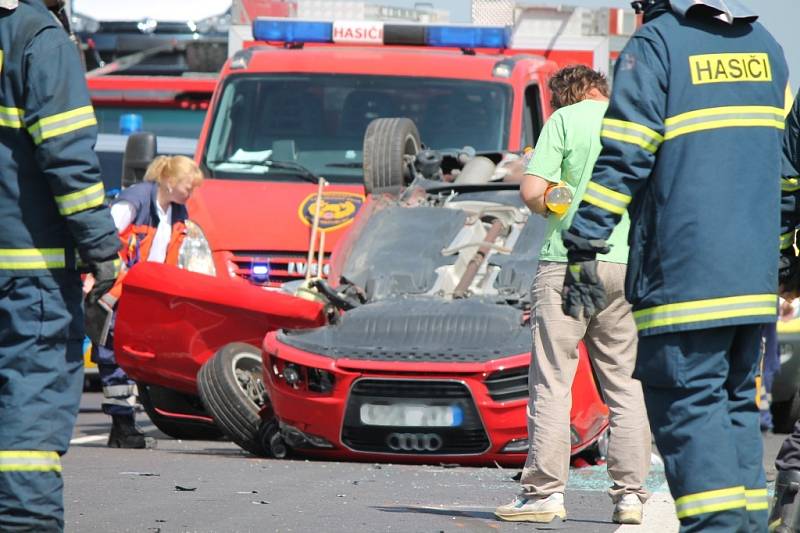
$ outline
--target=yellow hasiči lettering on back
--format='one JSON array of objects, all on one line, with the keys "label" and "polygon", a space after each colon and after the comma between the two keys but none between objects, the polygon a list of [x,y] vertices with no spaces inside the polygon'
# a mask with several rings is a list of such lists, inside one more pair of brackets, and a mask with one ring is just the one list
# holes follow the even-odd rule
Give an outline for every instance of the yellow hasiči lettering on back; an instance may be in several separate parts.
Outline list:
[{"label": "yellow hasi\u010di lettering on back", "polygon": [[693,85],[727,82],[767,82],[772,81],[772,74],[768,54],[764,53],[721,53],[719,54],[706,54],[689,56],[689,63]]}]

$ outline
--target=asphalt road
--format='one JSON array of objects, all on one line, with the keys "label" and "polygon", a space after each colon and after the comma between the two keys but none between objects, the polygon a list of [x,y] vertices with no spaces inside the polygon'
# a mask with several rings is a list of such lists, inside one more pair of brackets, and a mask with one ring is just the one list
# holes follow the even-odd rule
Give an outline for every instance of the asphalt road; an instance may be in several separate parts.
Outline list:
[{"label": "asphalt road", "polygon": [[[619,531],[656,533],[677,531],[672,504],[668,496],[662,468],[656,459],[646,485],[655,494],[646,506],[644,526],[620,528],[611,522],[611,503],[604,491],[609,484],[602,466],[572,470],[566,497],[568,521],[540,526],[498,522],[491,513],[497,505],[510,501],[518,488],[511,469],[430,466],[257,459],[227,441],[179,441],[166,437],[150,424],[145,414],[139,414],[140,425],[159,441],[156,450],[118,450],[105,447],[110,420],[100,412],[100,393],[86,393],[70,451],[64,458],[66,532],[196,532],[200,533],[257,532],[505,532],[551,530],[586,533]],[[765,457],[773,458],[783,436],[768,435]]]}]

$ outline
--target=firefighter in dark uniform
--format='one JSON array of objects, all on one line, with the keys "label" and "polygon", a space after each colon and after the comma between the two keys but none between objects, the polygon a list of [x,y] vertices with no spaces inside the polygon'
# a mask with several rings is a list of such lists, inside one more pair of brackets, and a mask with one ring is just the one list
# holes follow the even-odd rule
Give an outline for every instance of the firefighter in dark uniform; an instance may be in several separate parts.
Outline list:
[{"label": "firefighter in dark uniform", "polygon": [[630,215],[630,253],[626,281],[626,298],[631,302],[640,339],[635,377],[642,381],[652,432],[665,464],[666,475],[683,532],[713,532],[766,531],[768,500],[764,474],[755,381],[760,359],[761,324],[776,321],[781,160],[780,149],[787,99],[787,69],[782,49],[751,12],[735,0],[646,0],[632,4],[644,14],[645,23],[624,48],[615,68],[613,91],[601,133],[603,147],[585,196],[563,240],[568,249],[569,272],[564,285],[564,309],[568,314],[593,313],[604,306],[604,290],[597,278],[595,255],[607,251],[606,240],[626,209]]},{"label": "firefighter in dark uniform", "polygon": [[60,456],[66,452],[76,419],[82,387],[82,344],[84,333],[80,268],[91,270],[97,282],[89,298],[97,299],[112,285],[119,268],[117,235],[105,201],[94,146],[98,132],[77,48],[48,7],[58,9],[53,0],[1,0],[0,5],[0,229],[0,429],[0,531],[50,532],[63,530],[62,478]]},{"label": "firefighter in dark uniform", "polygon": [[[781,181],[781,232],[780,243],[781,253],[779,265],[779,280],[782,295],[789,301],[800,296],[800,259],[796,254],[796,235],[800,222],[800,122],[800,94],[798,94],[787,118],[783,141],[783,177]],[[800,531],[800,421],[796,421],[792,432],[783,443],[775,462],[778,473],[775,486],[775,494],[769,520],[770,531],[778,533],[788,533]]]}]

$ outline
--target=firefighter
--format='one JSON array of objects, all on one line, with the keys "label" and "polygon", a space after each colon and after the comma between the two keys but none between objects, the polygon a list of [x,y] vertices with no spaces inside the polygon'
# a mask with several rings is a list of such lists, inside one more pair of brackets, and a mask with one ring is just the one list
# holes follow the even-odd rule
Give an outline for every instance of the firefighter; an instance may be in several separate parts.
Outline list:
[{"label": "firefighter", "polygon": [[[797,169],[800,169],[800,94],[798,94],[787,118],[783,141],[783,177],[781,183],[781,227],[779,273],[779,281],[782,295],[788,301],[795,299],[800,293],[800,259],[796,254],[796,231],[800,224],[800,180]],[[775,494],[769,520],[770,530],[782,533],[800,531],[800,421],[796,421],[792,434],[785,439],[775,462],[778,473],[775,485]]]},{"label": "firefighter", "polygon": [[601,132],[603,146],[584,198],[564,238],[569,266],[563,289],[564,310],[568,315],[594,314],[606,298],[597,274],[596,254],[604,251],[611,231],[627,210],[631,218],[630,251],[626,280],[626,296],[633,306],[639,337],[638,354],[634,376],[642,381],[651,429],[664,460],[666,475],[683,532],[766,531],[768,507],[755,383],[760,354],[761,325],[776,321],[778,269],[780,143],[787,99],[787,66],[780,46],[756,20],[757,16],[735,0],[642,0],[632,5],[644,14],[644,23],[625,47],[615,67],[614,88]]},{"label": "firefighter", "polygon": [[[203,177],[199,168],[193,160],[184,156],[159,156],[149,165],[142,182],[123,190],[111,206],[111,213],[122,243],[121,256],[125,269],[130,268],[141,260],[177,264],[177,257],[186,232],[185,225],[188,214],[185,204],[195,188],[201,184]],[[146,436],[135,424],[135,385],[122,368],[117,365],[113,349],[113,326],[106,339],[93,344],[92,358],[98,365],[104,396],[102,410],[113,418],[107,446],[115,448],[146,448],[155,446],[155,439]],[[110,309],[114,309],[122,289],[121,283],[124,276],[120,276],[112,289],[102,298]],[[85,292],[91,286],[90,282],[84,288]]]},{"label": "firefighter", "polygon": [[97,282],[88,298],[96,299],[111,287],[119,270],[118,239],[104,199],[105,195],[94,147],[98,131],[77,49],[55,16],[48,11],[63,8],[57,2],[38,0],[0,1],[0,229],[0,429],[0,531],[54,532],[63,530],[62,469],[60,458],[67,450],[76,419],[83,382],[82,345],[84,334],[80,268],[89,267]]}]

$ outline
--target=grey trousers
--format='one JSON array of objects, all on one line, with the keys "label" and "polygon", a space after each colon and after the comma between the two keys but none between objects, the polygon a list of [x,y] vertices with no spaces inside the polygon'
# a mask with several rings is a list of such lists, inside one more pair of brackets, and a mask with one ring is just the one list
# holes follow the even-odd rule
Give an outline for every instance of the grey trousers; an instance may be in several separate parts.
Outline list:
[{"label": "grey trousers", "polygon": [[577,345],[583,338],[610,413],[610,436],[607,462],[609,474],[613,483],[609,493],[615,502],[625,493],[635,493],[644,501],[649,496],[642,486],[649,470],[651,454],[651,436],[643,398],[641,383],[631,377],[636,362],[637,332],[630,306],[624,296],[624,281],[626,265],[603,262],[598,263],[598,273],[605,286],[609,303],[605,309],[590,319],[573,319],[562,312],[561,292],[566,271],[566,263],[542,261],[539,265],[533,288],[532,332],[533,346],[529,377],[530,396],[528,414],[529,452],[521,479],[523,496],[542,497],[558,492],[564,492],[569,470],[571,388],[578,362]]}]

